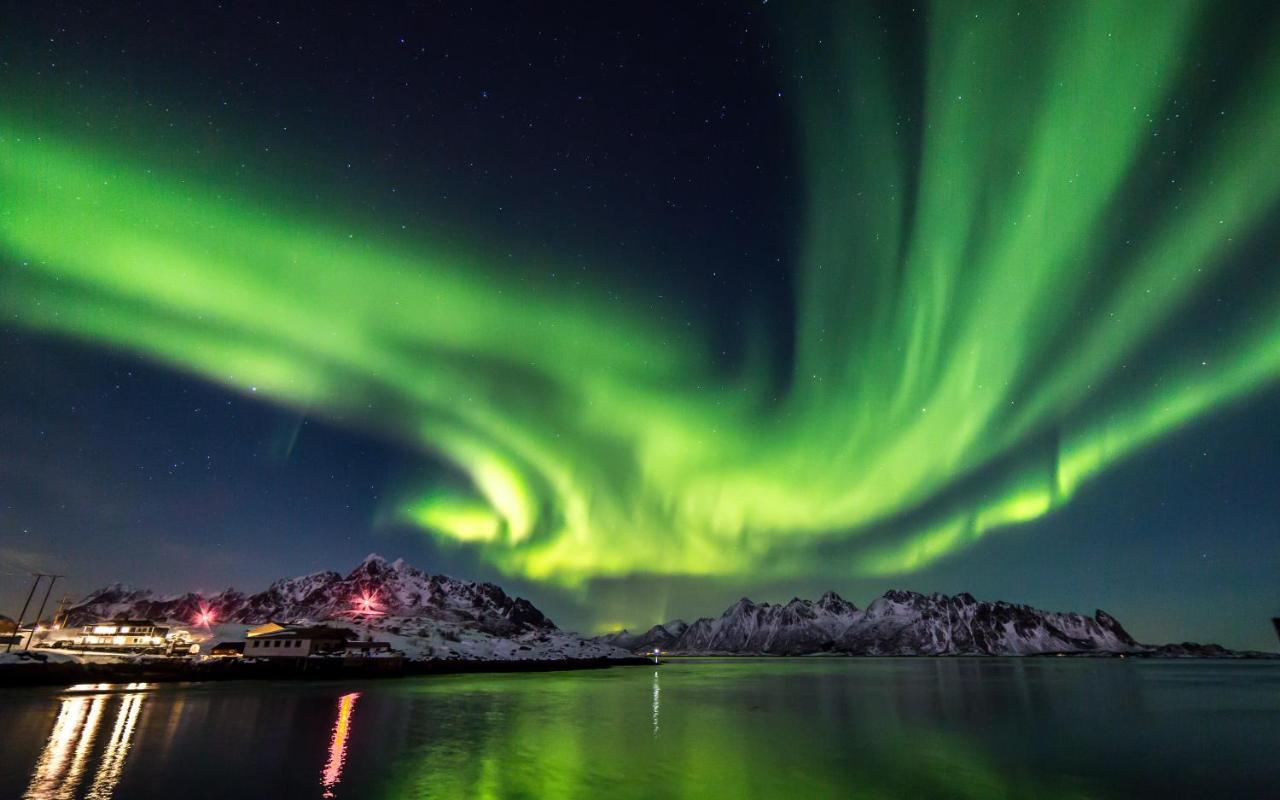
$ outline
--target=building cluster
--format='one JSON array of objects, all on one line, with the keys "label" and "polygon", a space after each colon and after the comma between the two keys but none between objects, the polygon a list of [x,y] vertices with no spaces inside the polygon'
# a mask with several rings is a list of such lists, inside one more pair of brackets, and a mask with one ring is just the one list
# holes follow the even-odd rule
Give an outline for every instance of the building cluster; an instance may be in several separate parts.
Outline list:
[{"label": "building cluster", "polygon": [[213,643],[212,630],[205,624],[205,631],[190,630],[145,619],[134,619],[122,614],[113,618],[100,620],[75,628],[33,626],[20,631],[11,623],[11,630],[0,629],[0,636],[11,639],[19,649],[54,649],[93,653],[168,656],[204,656],[214,658],[276,659],[396,657],[400,655],[388,642],[362,638],[350,628],[320,624],[268,622],[248,628],[242,638],[226,639]]},{"label": "building cluster", "polygon": [[187,629],[159,623],[146,619],[132,619],[125,615],[119,615],[113,618],[96,621],[77,628],[64,628],[59,625],[35,624],[9,630],[0,629],[0,634],[8,633],[5,643],[24,650],[34,646],[41,649],[61,649],[94,652],[163,655],[188,655],[198,653],[199,647],[195,637]]}]

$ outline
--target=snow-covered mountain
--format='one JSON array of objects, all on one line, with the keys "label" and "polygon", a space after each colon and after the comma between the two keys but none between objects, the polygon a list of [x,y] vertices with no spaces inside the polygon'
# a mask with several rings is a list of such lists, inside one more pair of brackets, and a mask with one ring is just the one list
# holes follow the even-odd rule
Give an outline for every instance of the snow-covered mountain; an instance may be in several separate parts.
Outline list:
[{"label": "snow-covered mountain", "polygon": [[170,596],[117,584],[92,592],[68,612],[68,624],[74,626],[123,613],[133,617],[193,624],[202,610],[210,610],[217,621],[252,624],[270,621],[412,618],[454,623],[503,636],[527,630],[555,630],[555,625],[524,598],[511,598],[495,584],[470,582],[441,575],[430,575],[399,560],[392,562],[371,554],[347,576],[331,571],[278,580],[263,591],[249,595],[231,588],[209,596],[192,593]]},{"label": "snow-covered mountain", "polygon": [[631,656],[627,650],[560,630],[528,600],[510,597],[498,586],[425,573],[399,560],[391,562],[372,554],[346,576],[330,571],[279,580],[254,595],[231,589],[208,595],[193,593],[168,596],[115,583],[91,593],[68,611],[69,627],[120,615],[197,627],[203,613],[212,612],[210,635],[219,640],[242,638],[248,626],[271,620],[281,622],[330,622],[354,630],[358,636],[385,640],[412,659],[530,661],[556,661],[568,659],[617,659]]},{"label": "snow-covered mountain", "polygon": [[687,628],[687,624],[678,619],[663,624],[655,625],[643,634],[635,635],[624,629],[616,632],[595,637],[600,641],[634,652],[648,652],[655,648],[669,650],[672,644],[677,641]]},{"label": "snow-covered mountain", "polygon": [[657,647],[674,654],[754,654],[795,655],[824,652],[863,655],[1020,655],[1044,653],[1128,653],[1151,652],[1155,649],[1136,642],[1113,617],[1100,609],[1091,617],[1075,613],[1048,612],[1011,603],[978,601],[967,593],[954,596],[891,590],[862,610],[830,591],[815,602],[796,598],[785,604],[757,604],[744,597],[717,618],[702,618],[686,626],[679,622],[656,626],[638,637],[623,630],[599,639],[637,653]]},{"label": "snow-covered mountain", "polygon": [[1124,629],[1115,618],[1100,609],[1091,617],[1073,612],[1050,612],[1012,603],[979,601],[967,593],[952,596],[891,590],[875,600],[835,642],[835,650],[858,654],[963,654],[1022,655],[1042,653],[1133,652],[1143,648]]}]

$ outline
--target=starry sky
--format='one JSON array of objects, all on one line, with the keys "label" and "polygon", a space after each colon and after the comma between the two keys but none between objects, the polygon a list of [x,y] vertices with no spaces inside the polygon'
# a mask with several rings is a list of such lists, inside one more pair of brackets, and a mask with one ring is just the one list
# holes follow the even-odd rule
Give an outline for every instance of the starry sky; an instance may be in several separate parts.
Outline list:
[{"label": "starry sky", "polygon": [[622,7],[420,4],[327,10],[223,4],[36,7],[11,14],[0,34],[0,604],[16,614],[33,568],[61,572],[72,595],[117,579],[164,590],[258,588],[277,577],[351,566],[370,551],[462,577],[492,580],[534,601],[564,627],[599,630],[716,613],[741,595],[777,602],[834,588],[861,605],[889,587],[960,592],[1060,609],[1108,609],[1144,641],[1197,639],[1274,650],[1268,618],[1280,611],[1280,152],[1280,11],[1266,3],[1200,4],[800,4],[739,2]]}]

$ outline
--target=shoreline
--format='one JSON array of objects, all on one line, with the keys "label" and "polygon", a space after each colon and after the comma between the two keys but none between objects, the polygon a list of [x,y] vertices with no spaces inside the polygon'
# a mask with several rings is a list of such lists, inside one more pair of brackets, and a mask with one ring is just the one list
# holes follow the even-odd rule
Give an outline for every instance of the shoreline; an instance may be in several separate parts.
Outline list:
[{"label": "shoreline", "polygon": [[[604,669],[628,666],[655,666],[651,657],[635,656],[627,658],[572,658],[548,660],[373,660],[356,662],[327,659],[288,661],[226,661],[195,663],[155,660],[138,663],[35,663],[0,665],[0,690],[44,686],[72,686],[80,684],[193,683],[232,681],[314,681],[392,679],[436,675],[502,673],[529,673]],[[720,653],[681,654],[663,654],[661,663],[703,659],[768,659],[773,660],[844,659],[996,659],[1000,658],[1033,659],[1056,658],[1120,660],[1120,653],[1052,653],[1000,656],[975,654],[913,655],[900,654],[860,655],[823,653],[799,655]],[[1280,654],[1254,651],[1229,655],[1138,653],[1125,656],[1140,661],[1280,661]]]},{"label": "shoreline", "polygon": [[429,675],[566,671],[652,664],[651,660],[643,657],[613,658],[597,658],[541,660],[435,660],[415,661],[371,660],[367,663],[354,663],[335,660],[238,662],[168,663],[159,660],[140,663],[33,663],[0,666],[0,689],[42,686],[67,686],[104,683],[185,683],[248,680],[282,680],[315,681],[379,678],[390,679]]},{"label": "shoreline", "polygon": [[685,652],[662,653],[661,658],[665,661],[706,658],[727,659],[746,659],[750,658],[781,659],[921,659],[927,658],[946,659],[972,658],[977,659],[1040,659],[1059,658],[1103,660],[1110,659],[1117,660],[1128,659],[1158,661],[1204,660],[1213,661],[1233,661],[1280,660],[1280,652],[1254,651],[1192,652],[1151,651],[1123,652],[1104,651],[1092,652],[1052,652],[1013,654],[967,653],[847,653],[823,651],[791,654],[714,652],[693,653]]}]

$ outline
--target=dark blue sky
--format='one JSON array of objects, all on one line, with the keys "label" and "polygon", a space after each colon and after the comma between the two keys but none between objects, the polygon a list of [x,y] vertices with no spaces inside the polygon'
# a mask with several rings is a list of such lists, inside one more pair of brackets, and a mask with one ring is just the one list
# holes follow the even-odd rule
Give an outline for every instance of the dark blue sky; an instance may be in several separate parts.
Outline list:
[{"label": "dark blue sky", "polygon": [[[253,144],[242,175],[222,176],[230,185],[276,183],[286,195],[298,163],[321,166],[308,182],[327,185],[382,224],[437,225],[494,235],[524,252],[542,252],[586,270],[613,263],[634,291],[681,305],[710,320],[726,363],[735,359],[744,317],[762,318],[781,358],[789,351],[792,240],[800,190],[775,20],[749,2],[654,6],[622,15],[592,5],[518,9],[438,4],[325,14],[299,7],[260,16],[189,6],[81,9],[72,4],[14,14],[0,33],[0,91],[45,85],[51,110],[73,123],[120,102],[120,120],[144,116],[183,142],[196,131],[210,151]],[[68,573],[63,589],[74,594],[117,580],[168,590],[262,587],[273,578],[322,569],[348,569],[371,550],[463,577],[493,580],[532,599],[562,625],[587,627],[626,603],[657,619],[717,613],[742,594],[769,601],[835,589],[861,605],[888,587],[959,592],[1059,609],[1107,609],[1144,640],[1210,640],[1237,647],[1276,648],[1268,617],[1280,613],[1280,395],[1274,384],[1149,448],[1087,485],[1069,505],[1040,520],[993,534],[976,546],[914,575],[886,581],[825,574],[783,583],[644,578],[597,582],[586,597],[500,575],[464,550],[442,550],[418,532],[375,524],[379,501],[406,473],[439,469],[396,443],[341,424],[298,415],[126,355],[34,335],[0,323],[0,613],[16,615],[32,567]]]}]

